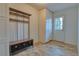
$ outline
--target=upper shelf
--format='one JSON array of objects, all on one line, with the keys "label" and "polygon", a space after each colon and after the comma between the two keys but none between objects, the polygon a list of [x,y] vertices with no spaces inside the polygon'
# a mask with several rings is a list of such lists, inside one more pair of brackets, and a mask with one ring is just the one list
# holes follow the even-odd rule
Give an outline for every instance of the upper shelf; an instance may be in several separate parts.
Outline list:
[{"label": "upper shelf", "polygon": [[14,9],[15,8],[9,8],[10,12],[8,13],[13,14],[24,17],[27,17],[28,15],[28,17],[32,15],[27,13]]}]

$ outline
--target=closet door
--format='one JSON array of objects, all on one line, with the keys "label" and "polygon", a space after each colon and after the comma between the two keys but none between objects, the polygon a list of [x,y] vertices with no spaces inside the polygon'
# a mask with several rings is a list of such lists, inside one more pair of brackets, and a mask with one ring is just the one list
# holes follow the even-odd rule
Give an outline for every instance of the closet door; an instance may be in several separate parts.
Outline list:
[{"label": "closet door", "polygon": [[28,23],[24,23],[24,38],[25,40],[29,40],[28,35],[29,37],[28,28]]}]

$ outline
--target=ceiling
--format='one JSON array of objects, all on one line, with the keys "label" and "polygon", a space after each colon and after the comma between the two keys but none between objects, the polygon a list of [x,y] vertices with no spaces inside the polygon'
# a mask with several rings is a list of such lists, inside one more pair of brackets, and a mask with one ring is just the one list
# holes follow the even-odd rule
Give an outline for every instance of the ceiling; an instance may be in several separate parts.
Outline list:
[{"label": "ceiling", "polygon": [[39,10],[45,8],[46,8],[53,12],[65,9],[66,8],[72,7],[78,4],[76,3],[30,3],[28,4]]},{"label": "ceiling", "polygon": [[45,8],[46,4],[42,3],[27,3],[30,5],[35,8],[39,10]]},{"label": "ceiling", "polygon": [[74,3],[52,3],[50,4],[50,3],[45,6],[50,10],[53,11],[53,12],[62,10],[68,8],[72,7],[78,4]]}]

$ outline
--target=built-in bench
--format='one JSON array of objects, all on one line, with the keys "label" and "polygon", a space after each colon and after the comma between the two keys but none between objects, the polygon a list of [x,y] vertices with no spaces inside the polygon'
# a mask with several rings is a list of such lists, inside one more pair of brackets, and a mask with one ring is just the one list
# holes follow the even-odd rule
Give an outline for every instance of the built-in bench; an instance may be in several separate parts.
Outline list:
[{"label": "built-in bench", "polygon": [[33,46],[33,40],[27,40],[29,41],[25,40],[18,40],[20,41],[10,42],[9,47],[10,51],[10,55],[13,55],[23,50],[28,48],[29,46]]}]

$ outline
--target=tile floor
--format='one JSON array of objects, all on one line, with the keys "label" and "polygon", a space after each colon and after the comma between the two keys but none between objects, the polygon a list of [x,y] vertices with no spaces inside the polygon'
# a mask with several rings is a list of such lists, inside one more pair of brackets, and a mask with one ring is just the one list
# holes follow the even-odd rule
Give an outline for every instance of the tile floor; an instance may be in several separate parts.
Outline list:
[{"label": "tile floor", "polygon": [[62,43],[58,42],[50,41],[52,42],[50,42],[46,44],[40,45],[42,44],[37,45],[34,47],[30,47],[27,49],[13,56],[76,56],[77,55],[76,50],[77,52],[76,48],[75,48],[71,46],[66,45]]}]

